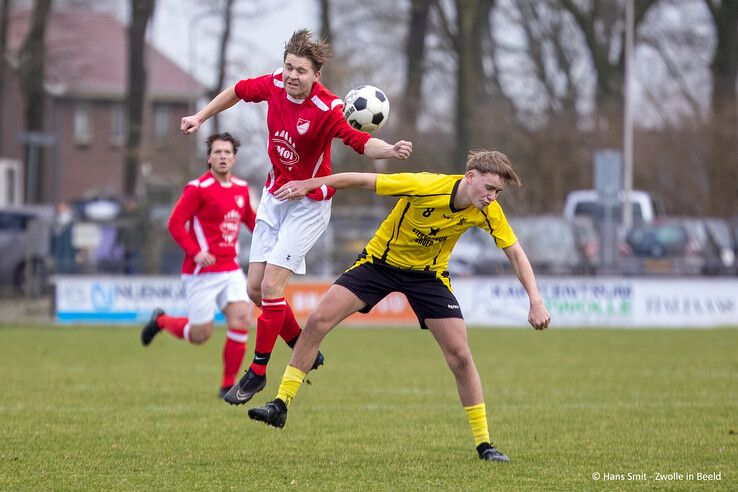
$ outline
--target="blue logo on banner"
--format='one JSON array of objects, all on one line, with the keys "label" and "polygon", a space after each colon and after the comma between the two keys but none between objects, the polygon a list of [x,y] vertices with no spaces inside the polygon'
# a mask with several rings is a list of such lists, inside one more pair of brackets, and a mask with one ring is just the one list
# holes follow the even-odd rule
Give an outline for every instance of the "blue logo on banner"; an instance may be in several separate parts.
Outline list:
[{"label": "blue logo on banner", "polygon": [[108,311],[112,309],[115,295],[115,290],[113,286],[109,284],[103,284],[95,282],[91,286],[91,302],[94,309],[100,311]]}]

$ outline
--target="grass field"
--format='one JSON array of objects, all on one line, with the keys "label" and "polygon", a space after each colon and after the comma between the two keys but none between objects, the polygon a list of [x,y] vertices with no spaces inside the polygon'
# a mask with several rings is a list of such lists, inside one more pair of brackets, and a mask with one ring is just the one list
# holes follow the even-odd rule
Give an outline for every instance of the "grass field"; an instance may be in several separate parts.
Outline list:
[{"label": "grass field", "polygon": [[[738,490],[738,330],[550,330],[543,334],[528,330],[470,330],[469,338],[485,389],[492,433],[499,448],[511,456],[512,464],[485,463],[478,460],[452,378],[430,334],[411,329],[336,329],[323,343],[328,364],[311,375],[313,385],[304,385],[291,407],[287,426],[281,431],[248,420],[245,407],[230,407],[216,398],[224,333],[221,328],[205,346],[193,347],[162,334],[147,350],[139,345],[137,330],[126,328],[0,327],[0,490],[214,490],[484,490],[618,490],[623,489]],[[279,345],[272,360],[267,387],[246,408],[273,398],[288,356],[285,345]],[[696,481],[697,473],[720,473],[720,481]],[[623,480],[603,480],[604,474],[623,475]],[[628,480],[628,474],[646,474],[642,480]],[[682,481],[667,475],[681,473]]]}]

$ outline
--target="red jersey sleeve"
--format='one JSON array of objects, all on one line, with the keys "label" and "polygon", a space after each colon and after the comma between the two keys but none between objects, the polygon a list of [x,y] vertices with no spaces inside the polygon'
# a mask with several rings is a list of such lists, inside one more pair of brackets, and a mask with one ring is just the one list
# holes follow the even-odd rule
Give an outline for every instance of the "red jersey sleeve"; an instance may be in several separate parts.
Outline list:
[{"label": "red jersey sleeve", "polygon": [[240,80],[235,86],[235,94],[241,99],[247,102],[261,102],[267,100],[269,93],[270,86],[274,84],[273,79],[273,75],[269,74],[255,78]]},{"label": "red jersey sleeve", "polygon": [[250,197],[247,191],[246,200],[246,205],[244,208],[244,212],[242,215],[242,221],[246,226],[249,230],[253,232],[255,226],[255,222],[256,214],[251,205]]},{"label": "red jersey sleeve", "polygon": [[368,133],[357,130],[350,125],[343,116],[342,107],[339,105],[331,111],[331,125],[334,137],[342,139],[344,144],[352,148],[359,154],[363,154],[366,142],[373,137]]},{"label": "red jersey sleeve", "polygon": [[197,187],[191,185],[187,185],[184,190],[182,195],[174,207],[168,222],[168,229],[172,237],[188,255],[193,256],[197,255],[201,250],[199,244],[189,236],[186,224],[191,221],[200,206],[200,195]]}]

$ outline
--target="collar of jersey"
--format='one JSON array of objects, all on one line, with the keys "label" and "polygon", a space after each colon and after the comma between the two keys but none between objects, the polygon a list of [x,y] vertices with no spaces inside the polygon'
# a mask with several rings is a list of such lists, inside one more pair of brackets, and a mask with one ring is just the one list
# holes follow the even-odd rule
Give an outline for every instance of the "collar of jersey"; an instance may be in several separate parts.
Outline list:
[{"label": "collar of jersey", "polygon": [[458,190],[462,178],[458,180],[457,180],[454,185],[452,191],[450,195],[450,200],[449,205],[450,209],[453,213],[465,210],[465,209],[469,207],[458,209],[454,207],[454,200]]},{"label": "collar of jersey", "polygon": [[298,104],[302,104],[307,98],[303,99],[298,99],[293,97],[286,93],[286,96],[288,100],[294,103]]}]

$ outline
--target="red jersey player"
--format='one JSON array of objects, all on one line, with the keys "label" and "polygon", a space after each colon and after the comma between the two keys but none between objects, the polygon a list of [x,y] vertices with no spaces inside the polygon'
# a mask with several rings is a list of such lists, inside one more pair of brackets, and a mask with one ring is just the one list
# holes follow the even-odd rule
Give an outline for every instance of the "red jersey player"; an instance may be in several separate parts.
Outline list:
[{"label": "red jersey player", "polygon": [[[162,329],[193,344],[202,344],[210,338],[214,328],[213,323],[215,308],[221,309],[227,320],[226,342],[223,352],[224,369],[220,391],[221,398],[233,385],[245,353],[249,322],[249,302],[244,275],[237,258],[238,238],[242,222],[252,231],[255,223],[255,214],[251,206],[247,181],[232,176],[232,169],[235,164],[239,141],[229,133],[211,135],[207,141],[209,171],[187,184],[170,217],[168,227],[173,239],[181,246],[185,253],[182,269],[182,275],[188,307],[188,317],[167,316],[161,309],[155,310],[150,320],[140,334],[143,346],[149,345],[158,332]],[[300,333],[287,333],[288,341],[293,339]]]},{"label": "red jersey player", "polygon": [[[324,187],[299,200],[281,202],[272,195],[286,181],[331,175],[330,152],[332,139],[339,138],[358,153],[374,159],[407,159],[412,151],[412,142],[399,141],[393,145],[352,128],[342,115],[343,102],[319,82],[321,66],[331,58],[330,48],[325,42],[312,40],[310,30],[301,30],[294,33],[285,46],[283,67],[270,74],[241,81],[219,94],[197,114],[182,118],[181,129],[186,135],[197,131],[202,123],[212,116],[234,105],[240,100],[251,102],[266,101],[268,105],[267,122],[269,135],[268,154],[272,165],[258,209],[250,254],[248,277],[248,291],[250,299],[263,309],[258,319],[254,360],[246,374],[224,397],[231,404],[244,404],[265,386],[266,367],[278,335],[284,326],[299,331],[293,312],[284,297],[284,290],[293,273],[305,274],[305,255],[325,230],[330,217],[330,200],[333,190]],[[314,367],[323,361],[320,353]]]}]

